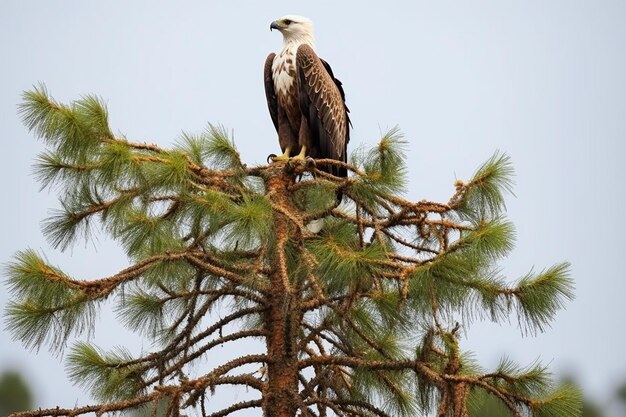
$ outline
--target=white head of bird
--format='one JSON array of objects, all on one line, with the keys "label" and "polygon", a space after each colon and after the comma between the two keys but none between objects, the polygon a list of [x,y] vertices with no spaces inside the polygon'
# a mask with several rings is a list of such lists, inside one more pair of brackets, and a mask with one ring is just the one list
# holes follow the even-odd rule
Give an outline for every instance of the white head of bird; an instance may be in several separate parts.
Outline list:
[{"label": "white head of bird", "polygon": [[311,20],[303,16],[291,15],[286,15],[272,22],[270,26],[270,30],[276,29],[282,33],[285,46],[295,44],[307,44],[313,47],[314,46],[313,25]]}]

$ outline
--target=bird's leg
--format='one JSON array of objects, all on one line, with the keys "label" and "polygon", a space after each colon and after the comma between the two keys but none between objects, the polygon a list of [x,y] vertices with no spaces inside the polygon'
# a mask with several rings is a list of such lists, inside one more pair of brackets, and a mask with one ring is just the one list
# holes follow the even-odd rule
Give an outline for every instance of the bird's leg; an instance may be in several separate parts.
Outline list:
[{"label": "bird's leg", "polygon": [[275,162],[281,161],[285,161],[289,160],[289,156],[291,151],[291,147],[286,147],[285,151],[284,151],[283,155],[279,156],[275,156],[271,157],[272,161]]},{"label": "bird's leg", "polygon": [[304,144],[301,148],[301,152],[296,156],[291,159],[299,161],[304,161],[305,159],[306,151],[306,147]]}]

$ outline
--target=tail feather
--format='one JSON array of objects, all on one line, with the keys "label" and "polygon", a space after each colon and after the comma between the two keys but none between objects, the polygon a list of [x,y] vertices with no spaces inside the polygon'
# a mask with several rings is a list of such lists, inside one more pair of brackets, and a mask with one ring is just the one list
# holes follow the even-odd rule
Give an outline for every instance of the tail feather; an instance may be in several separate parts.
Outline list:
[{"label": "tail feather", "polygon": [[322,228],[324,223],[324,219],[315,219],[306,224],[306,228],[312,233],[316,234],[320,232]]}]

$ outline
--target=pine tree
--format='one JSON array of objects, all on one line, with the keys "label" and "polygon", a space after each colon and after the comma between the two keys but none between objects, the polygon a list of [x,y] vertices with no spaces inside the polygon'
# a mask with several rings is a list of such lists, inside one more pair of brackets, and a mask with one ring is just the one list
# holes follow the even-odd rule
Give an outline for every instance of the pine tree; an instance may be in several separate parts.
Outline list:
[{"label": "pine tree", "polygon": [[[390,130],[373,149],[352,151],[349,164],[328,160],[246,167],[225,129],[213,125],[200,135],[184,134],[171,150],[113,135],[104,104],[98,97],[86,96],[68,105],[54,101],[42,85],[26,92],[20,110],[26,125],[49,146],[36,163],[36,173],[43,186],[59,189],[62,207],[45,222],[44,231],[53,247],[65,249],[82,236],[92,236],[94,225],[120,243],[132,264],[110,277],[83,281],[72,278],[32,249],[20,251],[5,269],[12,298],[5,315],[10,330],[26,347],[60,349],[94,327],[97,305],[106,299],[116,299],[119,321],[151,342],[155,350],[133,354],[122,347],[108,353],[86,341],[74,342],[66,356],[70,379],[88,389],[100,404],[70,409],[41,410],[16,416],[75,416],[94,411],[98,415],[127,409],[172,417],[193,411],[204,416],[254,415],[275,416],[402,416],[427,415],[468,417],[470,405],[486,396],[495,399],[514,416],[569,417],[580,414],[580,395],[576,387],[552,383],[546,366],[536,363],[523,368],[504,358],[495,370],[482,370],[460,346],[459,331],[474,319],[506,320],[515,315],[524,331],[542,331],[573,293],[568,263],[561,263],[508,284],[496,264],[513,248],[514,228],[504,216],[504,196],[511,191],[513,170],[508,156],[496,152],[467,182],[457,181],[449,202],[410,201],[401,196],[406,184],[405,142],[397,129]],[[215,349],[249,342],[244,354],[215,364]],[[245,387],[251,398],[215,408],[235,386]],[[347,178],[336,178],[315,167],[324,164],[343,164],[352,174]],[[315,234],[306,225],[321,218],[324,227]]]}]

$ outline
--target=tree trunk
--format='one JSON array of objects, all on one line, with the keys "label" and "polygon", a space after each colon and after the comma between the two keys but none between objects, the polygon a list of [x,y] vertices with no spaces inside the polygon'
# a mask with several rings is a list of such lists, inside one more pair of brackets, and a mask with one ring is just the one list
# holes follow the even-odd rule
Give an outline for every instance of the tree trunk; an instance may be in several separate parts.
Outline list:
[{"label": "tree trunk", "polygon": [[289,295],[277,291],[272,301],[272,305],[266,315],[266,326],[268,331],[267,346],[270,360],[267,365],[268,375],[268,388],[263,403],[264,417],[294,417],[297,411],[298,379],[298,372],[296,350],[294,344],[295,335],[293,329],[297,328],[294,322],[295,314],[291,309]]},{"label": "tree trunk", "polygon": [[[267,366],[268,373],[267,390],[264,396],[262,405],[264,417],[295,417],[298,407],[297,399],[298,391],[297,333],[300,314],[297,301],[288,275],[285,248],[289,239],[290,221],[285,215],[274,211],[274,217],[276,236],[275,252],[269,256],[271,262],[272,270],[270,277],[272,288],[269,307],[265,314],[265,325],[267,332],[267,348],[269,359]],[[290,212],[291,204],[287,197],[288,195],[287,186],[293,181],[281,169],[267,181],[268,190],[267,194],[273,203]]]}]

